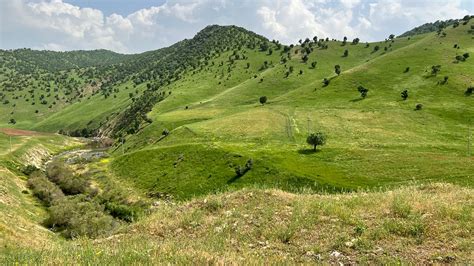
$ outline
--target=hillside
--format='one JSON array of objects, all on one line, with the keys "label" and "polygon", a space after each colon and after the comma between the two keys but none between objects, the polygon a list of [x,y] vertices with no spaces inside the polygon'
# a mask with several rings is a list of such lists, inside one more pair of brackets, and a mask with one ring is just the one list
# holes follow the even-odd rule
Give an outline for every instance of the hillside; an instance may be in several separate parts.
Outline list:
[{"label": "hillside", "polygon": [[[139,54],[123,55],[104,50],[63,52],[37,51],[27,49],[0,51],[0,210],[5,214],[0,221],[0,264],[29,263],[63,264],[200,263],[283,263],[467,263],[472,262],[472,230],[474,170],[472,133],[474,126],[474,63],[474,20],[469,18],[446,24],[437,33],[422,27],[403,37],[388,36],[384,41],[368,43],[358,40],[339,40],[311,36],[294,45],[285,45],[236,26],[207,26],[194,37],[164,48]],[[308,135],[322,131],[327,141],[316,148],[307,143]]]}]

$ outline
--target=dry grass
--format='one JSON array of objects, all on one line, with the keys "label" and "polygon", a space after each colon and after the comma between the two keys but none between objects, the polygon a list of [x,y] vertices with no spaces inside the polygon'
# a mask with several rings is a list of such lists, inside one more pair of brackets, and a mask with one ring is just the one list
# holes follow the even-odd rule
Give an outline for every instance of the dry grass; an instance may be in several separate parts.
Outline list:
[{"label": "dry grass", "polygon": [[[76,240],[57,249],[47,251],[40,254],[33,250],[9,250],[5,258],[10,262],[16,257],[20,263],[32,260],[49,263],[137,263],[209,263],[213,264],[230,263],[312,263],[316,262],[331,263],[413,263],[417,264],[450,262],[455,263],[470,263],[474,261],[473,253],[472,220],[474,204],[472,189],[446,184],[432,184],[406,187],[386,192],[360,192],[341,195],[325,195],[293,194],[277,190],[245,189],[235,192],[208,196],[180,204],[160,202],[151,216],[113,237],[94,241],[86,240]],[[82,255],[78,261],[73,260],[78,254]]]}]

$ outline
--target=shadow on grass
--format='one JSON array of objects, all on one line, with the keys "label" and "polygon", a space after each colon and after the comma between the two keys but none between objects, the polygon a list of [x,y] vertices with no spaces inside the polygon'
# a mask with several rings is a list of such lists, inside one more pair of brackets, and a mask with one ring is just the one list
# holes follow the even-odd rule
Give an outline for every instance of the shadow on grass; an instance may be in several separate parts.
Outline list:
[{"label": "shadow on grass", "polygon": [[365,98],[358,98],[350,100],[350,102],[358,102],[364,99]]},{"label": "shadow on grass", "polygon": [[320,150],[308,149],[299,149],[298,152],[299,154],[308,155],[318,153],[320,152]]}]

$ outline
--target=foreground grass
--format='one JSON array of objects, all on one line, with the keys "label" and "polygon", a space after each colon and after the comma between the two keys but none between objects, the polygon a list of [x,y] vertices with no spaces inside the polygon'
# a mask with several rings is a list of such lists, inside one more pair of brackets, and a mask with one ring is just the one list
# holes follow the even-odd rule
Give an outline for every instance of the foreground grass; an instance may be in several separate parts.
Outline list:
[{"label": "foreground grass", "polygon": [[81,239],[68,242],[60,241],[48,247],[19,247],[15,245],[4,245],[0,263],[92,264],[161,263],[272,263],[287,262],[310,263],[318,262],[369,263],[469,263],[474,261],[473,250],[472,224],[474,204],[473,189],[445,184],[415,185],[386,192],[361,192],[337,195],[292,194],[278,190],[248,189],[203,197],[179,204],[160,202],[154,214],[114,236],[106,239],[92,240]]}]

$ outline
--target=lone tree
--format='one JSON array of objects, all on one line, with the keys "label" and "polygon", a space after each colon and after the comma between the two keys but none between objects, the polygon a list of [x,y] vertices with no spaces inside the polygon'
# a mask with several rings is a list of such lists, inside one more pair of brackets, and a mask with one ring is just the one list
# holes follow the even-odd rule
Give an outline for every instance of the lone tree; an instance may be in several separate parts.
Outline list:
[{"label": "lone tree", "polygon": [[422,110],[423,106],[424,105],[420,103],[415,106],[415,110]]},{"label": "lone tree", "polygon": [[408,91],[406,88],[405,90],[401,92],[401,96],[403,100],[406,100],[408,97]]},{"label": "lone tree", "polygon": [[362,98],[365,98],[366,97],[369,90],[366,88],[362,86],[360,86],[359,85],[358,90]]},{"label": "lone tree", "polygon": [[316,68],[317,62],[315,61],[314,60],[311,64],[311,68],[314,68],[312,69]]},{"label": "lone tree", "polygon": [[259,98],[259,102],[263,105],[267,102],[267,97],[266,96],[262,96]]},{"label": "lone tree", "polygon": [[350,52],[346,49],[344,52],[343,57],[347,57],[349,53]]},{"label": "lone tree", "polygon": [[316,132],[318,133],[310,133],[312,134],[308,135],[307,140],[306,140],[308,144],[313,146],[313,149],[315,152],[318,145],[323,146],[326,142],[326,138],[325,134],[321,132]]},{"label": "lone tree", "polygon": [[335,73],[339,76],[341,72],[341,67],[339,65],[335,65]]},{"label": "lone tree", "polygon": [[439,71],[440,73],[441,67],[441,65],[433,65],[431,68],[431,74],[435,76],[436,76]]},{"label": "lone tree", "polygon": [[325,87],[329,85],[330,81],[329,79],[325,78],[323,80],[323,86]]}]

